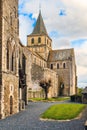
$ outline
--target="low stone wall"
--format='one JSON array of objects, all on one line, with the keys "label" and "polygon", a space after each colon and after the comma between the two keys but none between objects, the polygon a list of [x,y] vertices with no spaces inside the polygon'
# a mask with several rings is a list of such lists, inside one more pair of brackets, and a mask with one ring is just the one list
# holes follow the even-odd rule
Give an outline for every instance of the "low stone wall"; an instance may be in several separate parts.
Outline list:
[{"label": "low stone wall", "polygon": [[45,96],[44,92],[42,91],[28,91],[28,99],[31,98],[44,98]]},{"label": "low stone wall", "polygon": [[[48,68],[42,68],[42,67],[37,65],[33,63],[32,65],[31,72],[31,77],[32,83],[31,84],[32,88],[31,86],[32,91],[28,93],[29,96],[27,97],[34,98],[43,98],[44,93],[43,95],[39,90],[40,88],[39,83],[42,79],[43,80],[51,79],[51,87],[49,89],[48,96],[49,98],[53,97],[57,97],[58,95],[58,90],[59,92],[58,87],[58,75],[56,75],[56,72]],[[37,91],[34,90],[38,89],[37,90]]]}]

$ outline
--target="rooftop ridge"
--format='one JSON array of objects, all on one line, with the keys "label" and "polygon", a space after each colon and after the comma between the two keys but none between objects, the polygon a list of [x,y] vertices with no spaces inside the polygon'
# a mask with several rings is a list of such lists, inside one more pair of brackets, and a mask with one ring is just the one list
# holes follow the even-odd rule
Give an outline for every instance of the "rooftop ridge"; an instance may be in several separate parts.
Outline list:
[{"label": "rooftop ridge", "polygon": [[63,51],[70,50],[74,50],[74,48],[67,48],[65,49],[60,49],[50,50],[50,52],[59,51]]}]

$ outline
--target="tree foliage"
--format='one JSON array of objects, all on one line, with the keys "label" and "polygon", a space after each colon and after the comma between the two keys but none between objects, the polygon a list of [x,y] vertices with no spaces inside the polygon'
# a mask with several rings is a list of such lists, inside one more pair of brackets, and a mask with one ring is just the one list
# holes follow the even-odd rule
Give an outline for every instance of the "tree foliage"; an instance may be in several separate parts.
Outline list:
[{"label": "tree foliage", "polygon": [[78,88],[78,95],[82,95],[83,88]]}]

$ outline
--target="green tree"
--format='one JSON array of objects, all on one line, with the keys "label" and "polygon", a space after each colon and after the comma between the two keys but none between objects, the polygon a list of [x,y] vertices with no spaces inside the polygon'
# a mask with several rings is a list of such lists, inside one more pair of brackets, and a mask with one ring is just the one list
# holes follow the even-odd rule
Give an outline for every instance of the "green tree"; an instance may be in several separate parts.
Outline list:
[{"label": "green tree", "polygon": [[78,88],[78,95],[82,96],[80,95],[82,95],[83,88]]}]

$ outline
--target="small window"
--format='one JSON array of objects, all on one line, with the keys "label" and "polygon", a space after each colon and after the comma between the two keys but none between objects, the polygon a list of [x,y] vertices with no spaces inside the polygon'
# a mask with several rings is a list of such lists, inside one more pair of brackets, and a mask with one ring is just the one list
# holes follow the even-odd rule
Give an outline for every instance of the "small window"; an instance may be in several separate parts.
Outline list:
[{"label": "small window", "polygon": [[32,38],[31,41],[32,44],[34,44],[34,38]]},{"label": "small window", "polygon": [[59,69],[59,64],[57,64],[57,69]]},{"label": "small window", "polygon": [[38,43],[41,43],[41,38],[39,36],[38,41]]},{"label": "small window", "polygon": [[66,66],[64,62],[63,65],[64,70]]},{"label": "small window", "polygon": [[53,64],[51,64],[51,69],[53,69]]}]

